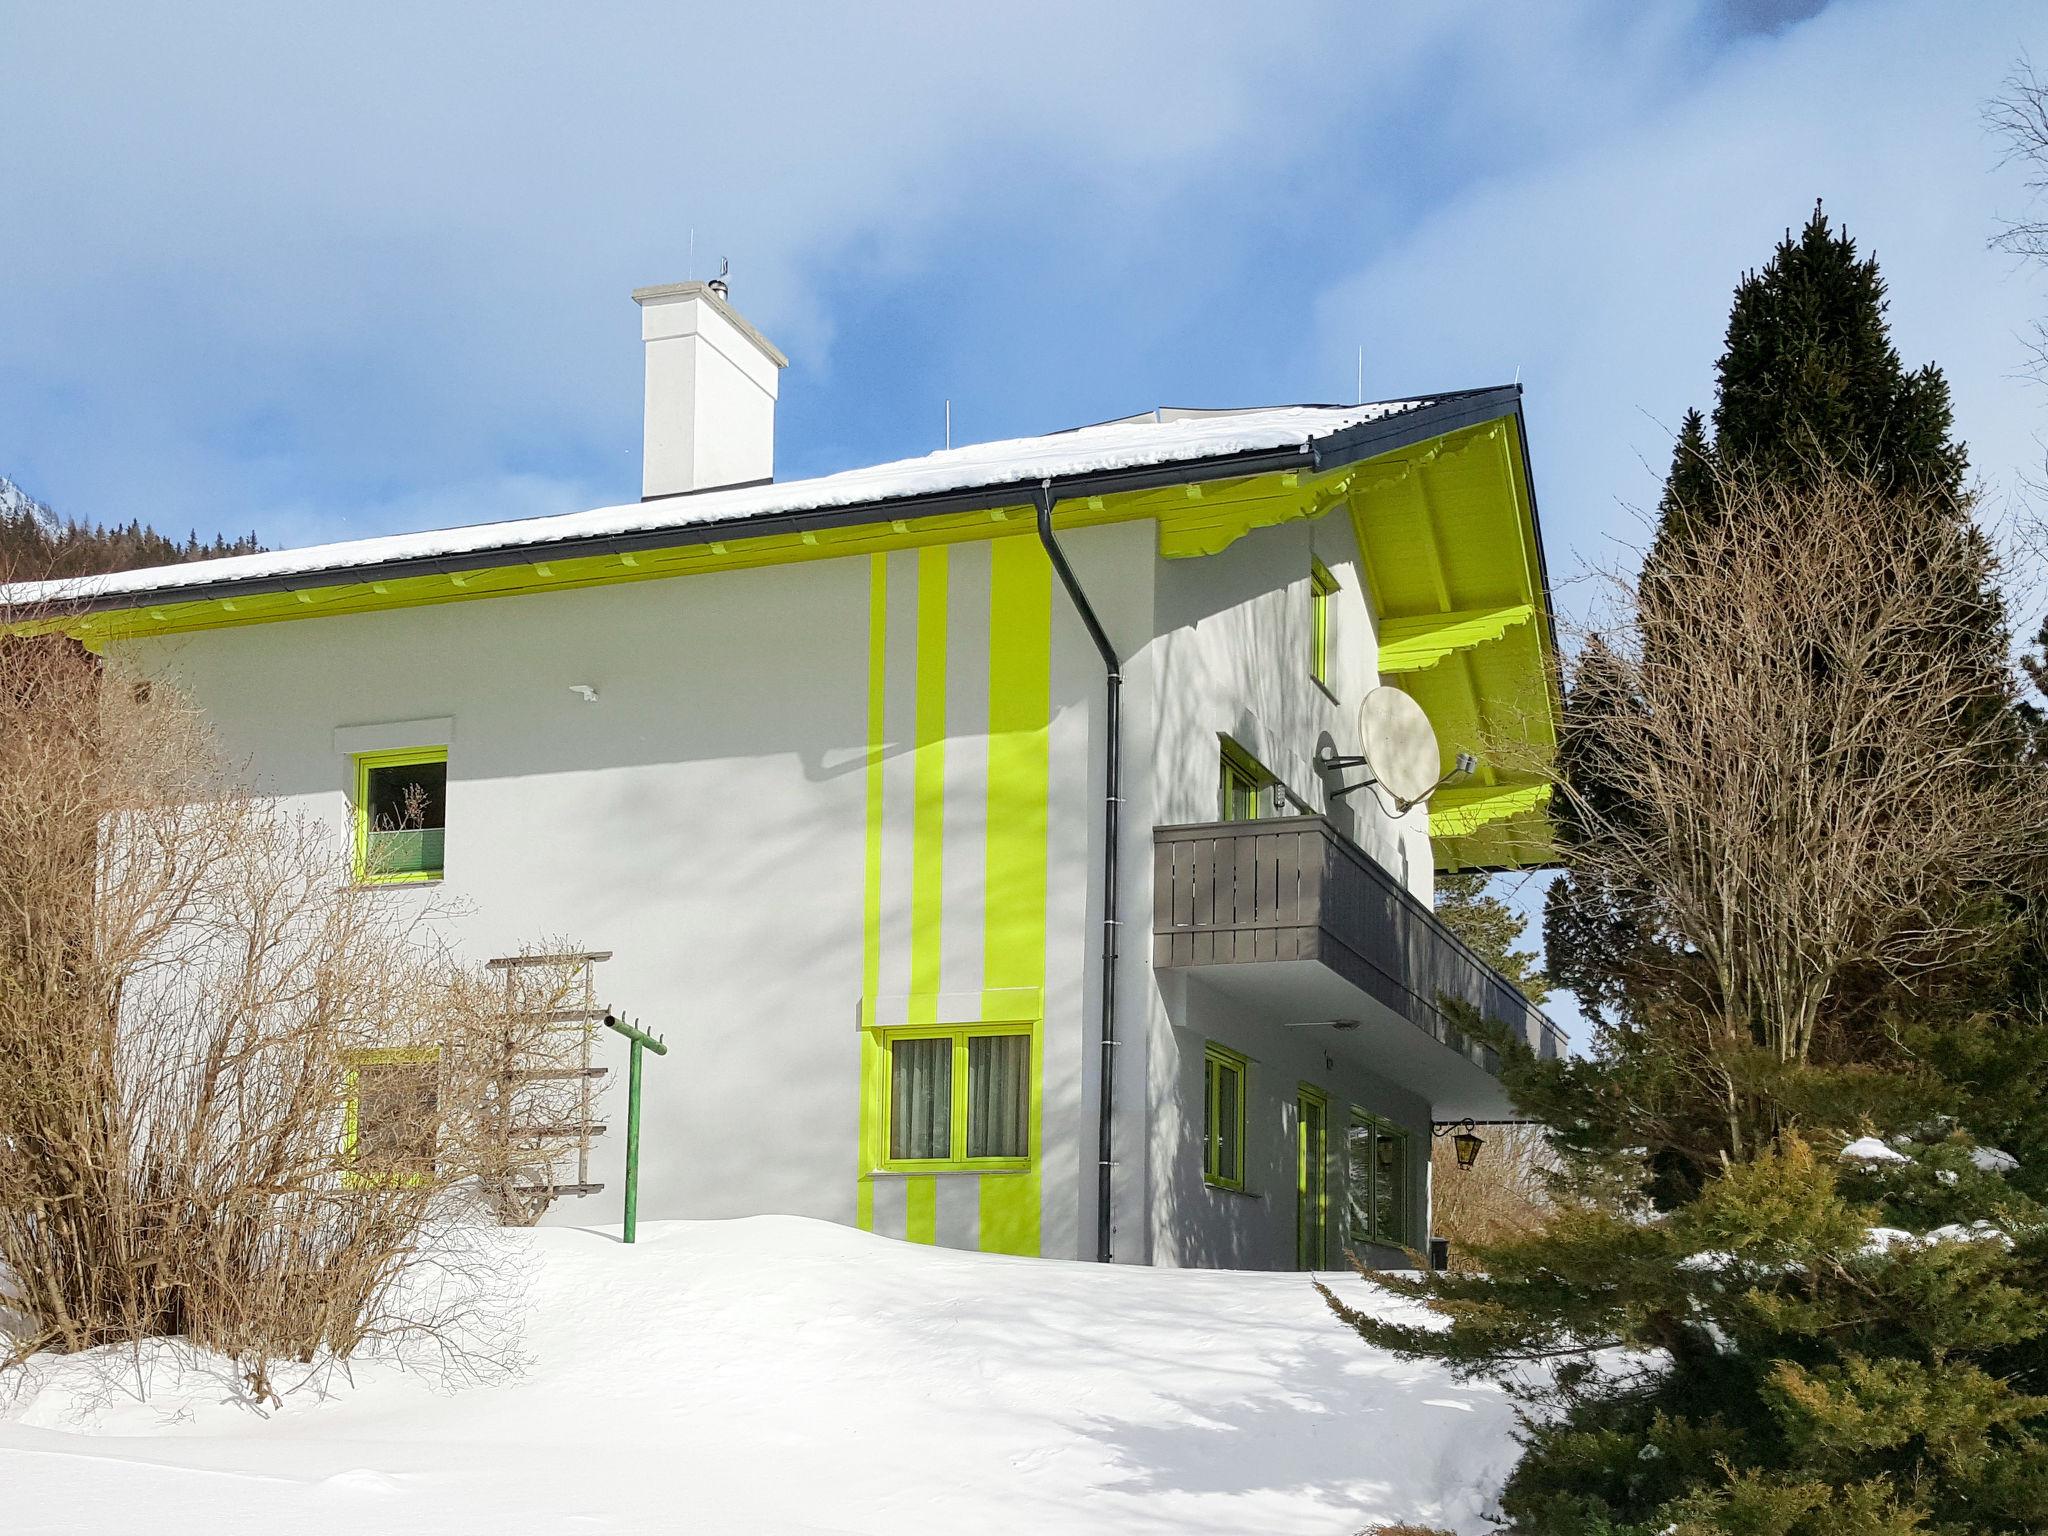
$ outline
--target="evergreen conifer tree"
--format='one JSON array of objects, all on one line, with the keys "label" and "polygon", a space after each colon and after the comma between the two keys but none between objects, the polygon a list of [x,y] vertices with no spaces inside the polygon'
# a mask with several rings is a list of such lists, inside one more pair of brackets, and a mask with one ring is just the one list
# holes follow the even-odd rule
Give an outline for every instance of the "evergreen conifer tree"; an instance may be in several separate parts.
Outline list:
[{"label": "evergreen conifer tree", "polygon": [[[2048,1530],[2048,1209],[2048,1013],[2040,989],[2048,802],[2039,764],[2009,750],[2015,693],[1987,556],[1972,527],[1939,371],[1905,371],[1885,336],[1878,270],[1819,215],[1737,291],[1714,413],[1685,419],[1629,631],[1581,651],[1560,729],[1558,835],[1566,867],[1545,911],[1551,977],[1577,992],[1596,1025],[1591,1058],[1544,1062],[1474,1018],[1469,1029],[1499,1046],[1516,1106],[1545,1125],[1558,1165],[1546,1229],[1481,1248],[1478,1273],[1370,1279],[1436,1309],[1437,1324],[1420,1328],[1327,1289],[1331,1306],[1369,1341],[1509,1383],[1529,1404],[1524,1454],[1503,1499],[1513,1529],[1535,1536],[1970,1536]],[[1854,923],[1922,928],[1939,939],[1904,966],[1874,949],[1826,970],[1811,1048],[1782,1049],[1790,993],[1731,972],[1692,896],[1746,920],[1745,905],[1800,890],[1793,829],[1832,837],[1835,821],[1815,818],[1812,793],[1916,840],[1928,817],[1957,817],[1976,852],[1934,882],[1859,909]],[[1745,549],[1792,610],[1849,578],[1846,569],[1770,560],[1771,538],[1737,539],[1740,529],[1796,530],[1810,508],[1844,548],[1894,549],[1869,598],[1899,661],[1854,655],[1856,624],[1771,626],[1711,628],[1741,587],[1712,584]],[[1761,818],[1747,843],[1717,820],[1714,796],[1660,802],[1660,775],[1796,695],[1807,700],[1790,753],[1753,762]],[[1916,675],[1940,676],[1943,704],[1896,738],[1856,704],[1909,696]],[[1952,795],[1887,796],[1903,759],[1968,763]],[[1783,899],[1792,977],[1829,936]],[[1721,703],[1685,684],[1688,665],[1731,680]],[[1644,741],[1663,741],[1666,757],[1641,769],[1629,754]],[[1722,766],[1739,783],[1753,763],[1732,749]]]},{"label": "evergreen conifer tree", "polygon": [[1482,873],[1440,874],[1435,883],[1435,910],[1439,919],[1460,939],[1539,1007],[1551,986],[1536,954],[1518,948],[1528,922],[1505,901],[1488,891],[1488,877]]},{"label": "evergreen conifer tree", "polygon": [[[1716,371],[1717,395],[1710,421],[1695,409],[1681,420],[1643,575],[1645,585],[1687,579],[1691,545],[1723,516],[1724,489],[1732,479],[1759,476],[1795,485],[1837,468],[1868,478],[1891,511],[1952,521],[1977,538],[1962,496],[1968,454],[1951,436],[1953,418],[1946,378],[1933,363],[1908,371],[1888,336],[1886,289],[1875,257],[1861,257],[1847,231],[1834,229],[1819,203],[1800,233],[1787,233],[1763,269],[1744,274],[1737,286]],[[1629,904],[1568,870],[1545,896],[1545,947],[1551,972],[1590,1011],[1629,1006],[1616,977],[1618,946],[1645,941],[1628,933]],[[1983,713],[2013,709],[2004,674],[2005,613],[1995,588],[1980,581],[1947,594],[1960,624],[1945,623],[1946,642],[1987,659],[1970,710]],[[1559,771],[1585,775],[1565,751]],[[1573,706],[1568,692],[1565,723],[1568,738]],[[1583,793],[1599,796],[1599,786],[1582,784]]]}]

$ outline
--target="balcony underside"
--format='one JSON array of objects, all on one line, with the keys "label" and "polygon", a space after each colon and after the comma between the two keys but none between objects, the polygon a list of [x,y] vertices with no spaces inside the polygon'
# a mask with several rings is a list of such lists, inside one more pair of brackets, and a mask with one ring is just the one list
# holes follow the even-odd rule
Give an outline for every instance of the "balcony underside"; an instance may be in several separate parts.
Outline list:
[{"label": "balcony underside", "polygon": [[1447,1001],[1452,999],[1509,1028],[1545,1058],[1564,1054],[1564,1038],[1516,989],[1472,952],[1372,859],[1318,816],[1155,829],[1154,967],[1188,971],[1266,1024],[1326,1030],[1331,1049],[1430,1100],[1437,1118],[1509,1119],[1515,1114],[1500,1084],[1496,1053],[1461,1034]]}]

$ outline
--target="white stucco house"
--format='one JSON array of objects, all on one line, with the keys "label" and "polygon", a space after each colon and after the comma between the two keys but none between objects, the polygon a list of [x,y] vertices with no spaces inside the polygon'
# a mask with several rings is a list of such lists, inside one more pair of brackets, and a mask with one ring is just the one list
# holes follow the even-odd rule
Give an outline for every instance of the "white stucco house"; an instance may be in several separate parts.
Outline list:
[{"label": "white stucco house", "polygon": [[[1381,1263],[1427,1239],[1432,1127],[1512,1117],[1490,1054],[1452,1029],[1441,999],[1459,997],[1556,1055],[1562,1037],[1438,924],[1429,907],[1436,870],[1509,867],[1546,858],[1543,777],[1500,769],[1486,741],[1554,741],[1553,636],[1518,387],[1362,405],[1171,411],[788,483],[771,478],[780,354],[709,284],[639,291],[646,372],[644,498],[624,507],[122,573],[5,594],[195,695],[261,787],[356,830],[359,876],[395,904],[459,897],[459,942],[482,957],[564,933],[600,952],[602,1000],[667,1038],[671,1053],[647,1071],[640,1213],[655,1218],[798,1212],[925,1243],[1127,1263],[1326,1268],[1350,1249]],[[1480,768],[1404,814],[1318,759],[1357,754],[1359,702],[1380,684],[1403,687],[1427,709],[1445,753],[1480,751]],[[613,1193],[557,1203],[549,1220],[611,1220],[622,1147],[598,1137],[592,1179]],[[625,1047],[601,1034],[598,1059],[616,1069]]]}]

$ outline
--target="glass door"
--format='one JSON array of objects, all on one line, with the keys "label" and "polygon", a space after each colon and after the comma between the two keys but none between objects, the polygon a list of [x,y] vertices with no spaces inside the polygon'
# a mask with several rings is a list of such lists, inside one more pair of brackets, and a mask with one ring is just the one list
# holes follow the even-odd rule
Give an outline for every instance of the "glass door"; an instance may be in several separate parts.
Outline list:
[{"label": "glass door", "polygon": [[1297,1121],[1298,1267],[1304,1270],[1319,1270],[1327,1266],[1328,1242],[1327,1133],[1327,1103],[1321,1094],[1306,1088],[1299,1092]]}]

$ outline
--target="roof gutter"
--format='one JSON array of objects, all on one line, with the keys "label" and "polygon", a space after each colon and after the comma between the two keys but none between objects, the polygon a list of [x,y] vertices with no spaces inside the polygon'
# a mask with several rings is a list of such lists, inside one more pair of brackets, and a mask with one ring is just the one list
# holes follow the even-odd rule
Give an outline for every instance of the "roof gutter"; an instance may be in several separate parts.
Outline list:
[{"label": "roof gutter", "polygon": [[[80,614],[176,603],[209,601],[435,575],[452,575],[534,562],[647,552],[737,539],[822,531],[914,517],[1010,508],[1033,501],[1033,482],[1017,481],[966,490],[889,498],[853,505],[490,547],[466,552],[397,558],[366,564],[107,593],[51,605],[64,612]],[[1433,403],[1293,446],[1047,479],[1036,483],[1062,501],[1306,469],[1315,474],[1386,453],[1480,422],[1519,413],[1520,386],[1504,386],[1439,397]]]},{"label": "roof gutter", "polygon": [[1038,489],[1036,527],[1039,541],[1098,652],[1105,668],[1103,845],[1102,862],[1102,926],[1098,1004],[1100,1044],[1098,1120],[1097,1262],[1112,1263],[1116,1016],[1121,768],[1121,691],[1123,679],[1119,657],[1053,533],[1053,482],[1045,481]]}]

